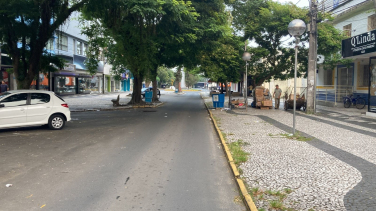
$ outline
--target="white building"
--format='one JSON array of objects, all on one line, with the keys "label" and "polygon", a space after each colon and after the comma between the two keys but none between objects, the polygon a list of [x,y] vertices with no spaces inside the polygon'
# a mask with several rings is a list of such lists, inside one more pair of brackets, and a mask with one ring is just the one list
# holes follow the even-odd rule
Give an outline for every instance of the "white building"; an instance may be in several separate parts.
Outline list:
[{"label": "white building", "polygon": [[352,59],[351,65],[347,67],[343,65],[339,65],[332,70],[325,70],[322,66],[318,68],[317,92],[317,96],[320,101],[331,102],[335,104],[343,102],[343,97],[352,93],[356,96],[358,95],[366,100],[366,105],[368,105],[368,111],[367,115],[376,115],[376,109],[376,71],[372,77],[372,72],[376,66],[376,43],[375,39],[376,31],[376,25],[375,2],[371,0],[331,0],[324,3],[325,10],[335,15],[335,19],[332,23],[336,28],[346,33],[348,39],[342,41],[342,54],[343,58]]}]

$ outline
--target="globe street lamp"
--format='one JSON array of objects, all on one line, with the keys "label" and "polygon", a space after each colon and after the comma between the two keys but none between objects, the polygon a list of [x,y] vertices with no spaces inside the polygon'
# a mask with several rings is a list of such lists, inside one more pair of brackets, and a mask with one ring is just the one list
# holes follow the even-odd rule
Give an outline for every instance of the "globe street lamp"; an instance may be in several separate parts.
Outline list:
[{"label": "globe street lamp", "polygon": [[242,58],[246,63],[246,70],[244,76],[244,100],[245,108],[247,109],[248,104],[247,101],[247,72],[248,60],[249,62],[251,58],[251,54],[247,52],[244,52]]},{"label": "globe street lamp", "polygon": [[296,91],[297,65],[297,61],[298,45],[300,37],[305,31],[306,27],[306,25],[303,20],[298,19],[294,19],[296,20],[291,21],[288,26],[288,30],[289,34],[295,37],[295,61],[294,80],[294,91],[293,118],[293,134],[295,134],[296,116]]}]

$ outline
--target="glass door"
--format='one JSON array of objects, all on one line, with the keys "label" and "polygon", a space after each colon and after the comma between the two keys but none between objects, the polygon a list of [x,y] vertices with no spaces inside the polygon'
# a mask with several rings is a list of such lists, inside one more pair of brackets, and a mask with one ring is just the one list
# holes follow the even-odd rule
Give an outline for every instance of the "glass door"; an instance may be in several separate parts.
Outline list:
[{"label": "glass door", "polygon": [[370,79],[369,95],[368,104],[368,110],[371,112],[376,112],[376,58],[370,58],[370,75],[369,73]]}]

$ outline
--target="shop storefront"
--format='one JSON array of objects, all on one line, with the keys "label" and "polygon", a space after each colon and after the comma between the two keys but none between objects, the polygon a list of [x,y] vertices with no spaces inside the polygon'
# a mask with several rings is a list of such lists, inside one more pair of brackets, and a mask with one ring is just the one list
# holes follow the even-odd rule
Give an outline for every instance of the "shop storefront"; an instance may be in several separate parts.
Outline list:
[{"label": "shop storefront", "polygon": [[[357,65],[356,70],[357,76],[356,80],[352,77],[355,77],[351,73],[346,73],[348,80],[354,80],[358,89],[368,90],[368,95],[364,96],[367,102],[368,108],[368,113],[372,116],[376,116],[376,30],[368,32],[343,40],[342,41],[342,54],[343,58],[349,59],[353,59]],[[347,81],[343,81],[343,83],[348,83]],[[343,73],[345,74],[344,70]]]},{"label": "shop storefront", "polygon": [[5,83],[9,86],[7,87],[11,87],[11,81],[13,80],[10,80],[10,75],[6,70],[7,68],[6,67],[2,67],[0,73],[0,84],[1,82],[1,81],[5,81]]}]

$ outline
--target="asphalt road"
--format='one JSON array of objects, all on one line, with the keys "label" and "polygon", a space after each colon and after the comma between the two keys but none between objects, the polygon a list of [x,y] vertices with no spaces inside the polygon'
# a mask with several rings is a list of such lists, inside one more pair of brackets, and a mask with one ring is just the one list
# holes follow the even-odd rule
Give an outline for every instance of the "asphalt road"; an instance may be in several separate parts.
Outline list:
[{"label": "asphalt road", "polygon": [[[243,203],[237,201],[239,193],[221,147],[198,92],[193,92],[183,95],[162,95],[161,99],[167,103],[163,106],[155,109],[139,109],[111,111],[72,113],[73,121],[68,123],[62,131],[51,131],[44,127],[6,130],[0,130],[0,210],[55,210],[59,211],[130,210],[163,210],[167,211],[184,210],[202,211],[217,210],[245,210]],[[8,189],[6,184],[13,184]]]}]

